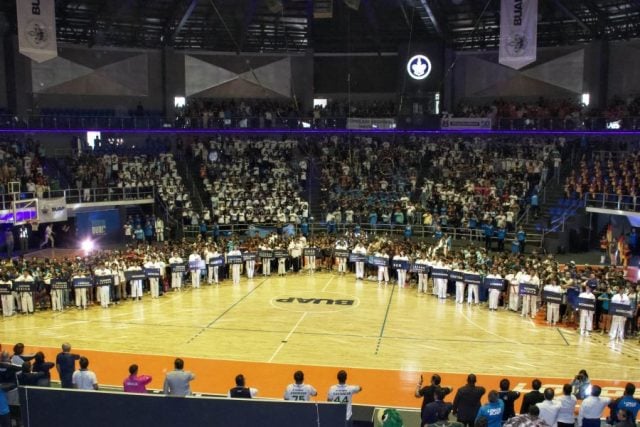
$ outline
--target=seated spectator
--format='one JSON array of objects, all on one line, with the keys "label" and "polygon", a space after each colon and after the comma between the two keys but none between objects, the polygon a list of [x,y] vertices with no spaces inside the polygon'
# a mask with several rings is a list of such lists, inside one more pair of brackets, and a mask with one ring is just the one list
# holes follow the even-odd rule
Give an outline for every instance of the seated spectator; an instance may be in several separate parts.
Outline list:
[{"label": "seated spectator", "polygon": [[230,389],[228,393],[228,398],[255,398],[259,391],[255,388],[245,386],[245,378],[241,373],[235,377],[235,382],[236,386]]},{"label": "seated spectator", "polygon": [[132,364],[129,368],[129,376],[123,380],[123,386],[124,392],[135,393],[147,393],[146,386],[152,381],[152,377],[148,375],[138,375],[138,364]]},{"label": "seated spectator", "polygon": [[88,358],[84,357],[80,357],[79,362],[80,369],[74,372],[72,378],[72,383],[74,388],[82,390],[98,390],[98,385],[97,378],[94,372],[88,369],[89,363]]}]

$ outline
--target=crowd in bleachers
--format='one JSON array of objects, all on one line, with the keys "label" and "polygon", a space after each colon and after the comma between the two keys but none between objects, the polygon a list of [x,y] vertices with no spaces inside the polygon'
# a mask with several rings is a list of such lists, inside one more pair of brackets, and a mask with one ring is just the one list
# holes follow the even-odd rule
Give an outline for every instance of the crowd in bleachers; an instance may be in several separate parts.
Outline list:
[{"label": "crowd in bleachers", "polygon": [[109,193],[123,192],[125,198],[139,198],[140,194],[150,194],[155,190],[161,199],[171,211],[179,207],[187,207],[189,203],[189,194],[185,188],[180,175],[177,170],[176,163],[171,153],[163,153],[156,156],[142,154],[135,156],[129,156],[121,154],[101,154],[89,152],[85,152],[80,155],[68,160],[67,166],[74,181],[75,188],[83,192],[83,202],[92,201],[92,189],[108,188]]},{"label": "crowd in bleachers", "polygon": [[513,230],[520,211],[530,202],[530,196],[538,193],[540,184],[544,182],[549,172],[553,159],[559,157],[564,145],[559,141],[534,140],[516,141],[495,141],[477,138],[458,139],[454,140],[426,138],[397,139],[391,142],[368,137],[353,138],[349,145],[337,136],[321,144],[319,158],[322,165],[322,187],[325,197],[324,214],[336,223],[367,222],[371,224],[421,224],[431,226],[478,227],[481,222],[495,222],[498,227]]},{"label": "crowd in bleachers", "polygon": [[272,139],[249,140],[235,138],[198,141],[192,147],[193,159],[200,164],[200,176],[205,190],[209,197],[203,214],[205,220],[222,224],[247,223],[300,223],[303,217],[308,216],[308,205],[299,194],[306,178],[298,174],[299,166],[293,157],[298,143],[293,139],[279,141]]},{"label": "crowd in bleachers", "polygon": [[397,105],[392,101],[353,101],[349,102],[345,101],[334,100],[327,102],[326,106],[314,105],[313,115],[314,119],[329,118],[359,117],[360,118],[383,118],[394,117],[398,115]]},{"label": "crowd in bleachers", "polygon": [[273,126],[276,120],[281,120],[291,117],[302,117],[306,115],[300,112],[299,108],[292,99],[279,101],[268,99],[231,99],[227,100],[211,99],[190,99],[186,106],[176,108],[176,123],[178,127],[228,128],[269,128]]},{"label": "crowd in bleachers", "polygon": [[[29,192],[41,198],[49,188],[48,177],[44,174],[42,161],[45,153],[39,143],[30,139],[4,139],[0,144],[0,194],[8,194],[12,192]],[[17,183],[21,184],[16,188],[11,188],[10,183]]]},{"label": "crowd in bleachers", "polygon": [[494,119],[504,118],[507,119],[529,119],[542,118],[573,119],[578,120],[587,109],[576,100],[568,99],[551,99],[539,98],[536,102],[520,102],[502,99],[498,99],[488,104],[474,105],[466,103],[459,103],[453,111],[454,116],[459,117],[488,117]]},{"label": "crowd in bleachers", "polygon": [[564,183],[565,196],[569,199],[575,198],[580,199],[586,196],[594,203],[603,201],[613,203],[620,203],[622,208],[637,207],[640,193],[640,185],[638,178],[640,171],[640,156],[635,152],[626,152],[618,158],[601,158],[597,155],[590,159],[584,158],[580,161],[579,168],[571,170]]}]

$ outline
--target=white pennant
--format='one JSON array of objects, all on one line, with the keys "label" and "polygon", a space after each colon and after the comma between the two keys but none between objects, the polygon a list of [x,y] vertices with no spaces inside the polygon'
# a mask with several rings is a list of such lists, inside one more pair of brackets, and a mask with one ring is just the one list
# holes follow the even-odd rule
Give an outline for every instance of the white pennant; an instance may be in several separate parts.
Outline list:
[{"label": "white pennant", "polygon": [[537,24],[538,4],[538,0],[501,0],[500,38],[499,55],[499,63],[506,66],[516,69],[520,69],[536,60],[537,44]]},{"label": "white pennant", "polygon": [[39,63],[52,59],[57,57],[56,27],[55,24],[55,5],[54,0],[16,0],[17,17],[18,27],[19,52],[24,55]]}]

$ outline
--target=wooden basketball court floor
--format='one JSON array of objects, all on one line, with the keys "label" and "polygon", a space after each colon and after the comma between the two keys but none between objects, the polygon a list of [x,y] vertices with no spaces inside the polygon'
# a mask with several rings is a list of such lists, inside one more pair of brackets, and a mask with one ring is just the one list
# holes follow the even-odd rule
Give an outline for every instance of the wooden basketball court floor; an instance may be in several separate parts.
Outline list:
[{"label": "wooden basketball court floor", "polygon": [[69,309],[63,312],[44,311],[28,316],[20,315],[4,319],[0,324],[2,348],[10,351],[14,342],[25,342],[26,352],[45,351],[48,360],[54,360],[62,342],[71,342],[74,351],[87,356],[100,384],[121,385],[130,364],[139,363],[141,373],[153,375],[152,388],[161,388],[165,371],[172,369],[174,357],[185,358],[185,369],[195,372],[194,391],[204,393],[227,393],[236,374],[243,372],[249,385],[258,388],[262,397],[280,398],[295,369],[304,370],[306,382],[319,389],[318,399],[323,400],[339,369],[346,369],[349,375],[348,382],[362,385],[364,389],[355,399],[356,403],[390,406],[418,407],[420,403],[413,395],[419,375],[423,373],[427,384],[432,373],[441,373],[444,385],[463,386],[467,374],[473,372],[487,389],[496,388],[501,377],[509,377],[515,389],[526,390],[534,377],[540,378],[544,385],[559,388],[573,378],[579,369],[586,368],[594,383],[605,386],[604,395],[619,395],[626,382],[640,380],[640,347],[636,339],[612,345],[605,334],[582,337],[570,328],[551,327],[507,311],[490,312],[483,306],[456,305],[453,300],[439,301],[431,295],[418,294],[415,288],[400,288],[392,285],[379,287],[376,282],[356,282],[353,276],[317,272],[313,274],[244,278],[236,287],[228,280],[219,286],[203,285],[201,289],[171,292],[154,301],[146,295],[142,301],[128,302],[106,309],[96,306],[84,311]]}]

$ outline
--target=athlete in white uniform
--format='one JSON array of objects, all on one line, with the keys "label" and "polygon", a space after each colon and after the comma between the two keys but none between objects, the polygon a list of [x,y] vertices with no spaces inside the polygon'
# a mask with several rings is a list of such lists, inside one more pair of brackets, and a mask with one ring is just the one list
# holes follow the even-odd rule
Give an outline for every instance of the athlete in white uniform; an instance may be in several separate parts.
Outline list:
[{"label": "athlete in white uniform", "polygon": [[[364,262],[356,262],[355,265],[355,274],[356,280],[360,280],[364,279]],[[360,243],[357,243],[355,247],[352,251],[352,253],[362,255],[366,255],[366,250],[364,246]]]},{"label": "athlete in white uniform", "polygon": [[294,379],[295,383],[290,384],[286,387],[284,395],[284,400],[301,401],[310,401],[312,397],[317,396],[317,390],[312,386],[304,383],[304,375],[302,371],[299,370],[294,373]]},{"label": "athlete in white uniform", "polygon": [[[554,325],[559,321],[560,305],[561,304],[557,303],[547,301],[547,323]],[[561,286],[555,281],[552,283],[544,286],[543,290],[545,291],[552,292],[558,294],[562,294],[563,290]]]},{"label": "athlete in white uniform", "polygon": [[358,385],[346,385],[347,374],[345,370],[340,370],[337,375],[339,383],[330,387],[327,400],[331,402],[338,402],[347,405],[346,416],[347,421],[351,419],[352,413],[352,399],[353,395],[363,390],[362,387]]},{"label": "athlete in white uniform", "polygon": [[[626,317],[616,315],[612,317],[610,332],[610,340],[618,340],[623,341],[625,336],[625,329]],[[625,296],[623,287],[619,287],[617,293],[611,299],[611,304],[620,304],[631,305],[629,297],[626,294]]]},{"label": "athlete in white uniform", "polygon": [[[592,326],[594,311],[580,309],[580,334],[583,335],[589,336],[592,330]],[[586,299],[595,300],[595,295],[591,291],[590,287],[586,286],[584,291],[579,294],[578,298]]]}]

